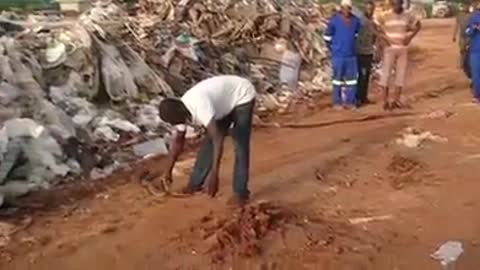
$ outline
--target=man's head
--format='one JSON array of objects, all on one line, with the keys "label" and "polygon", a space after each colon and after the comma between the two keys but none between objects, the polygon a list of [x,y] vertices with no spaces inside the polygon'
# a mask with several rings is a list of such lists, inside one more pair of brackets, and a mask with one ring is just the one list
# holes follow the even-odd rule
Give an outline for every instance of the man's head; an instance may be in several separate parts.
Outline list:
[{"label": "man's head", "polygon": [[191,115],[187,108],[181,100],[174,98],[166,98],[160,103],[159,108],[159,112],[160,118],[164,121],[173,125],[184,124],[191,120]]},{"label": "man's head", "polygon": [[348,17],[352,16],[352,0],[341,0],[341,12],[344,16]]},{"label": "man's head", "polygon": [[404,4],[403,0],[393,0],[393,11],[398,14],[402,13],[403,11],[403,4]]},{"label": "man's head", "polygon": [[469,6],[465,4],[461,3],[460,3],[458,8],[460,9],[458,10],[464,13],[467,13],[469,10],[468,11],[469,7]]},{"label": "man's head", "polygon": [[365,5],[365,16],[368,18],[372,18],[375,10],[375,4],[374,2],[370,0],[371,1],[367,1]]}]

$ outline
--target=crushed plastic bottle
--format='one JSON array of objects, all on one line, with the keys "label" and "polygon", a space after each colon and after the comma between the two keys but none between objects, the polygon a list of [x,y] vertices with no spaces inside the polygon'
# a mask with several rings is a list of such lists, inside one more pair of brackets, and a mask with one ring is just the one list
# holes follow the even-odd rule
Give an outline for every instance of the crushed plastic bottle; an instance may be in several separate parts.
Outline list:
[{"label": "crushed plastic bottle", "polygon": [[434,259],[440,261],[441,264],[445,270],[450,269],[454,269],[454,264],[462,253],[463,253],[463,246],[461,242],[457,241],[448,241],[439,247],[431,256]]}]

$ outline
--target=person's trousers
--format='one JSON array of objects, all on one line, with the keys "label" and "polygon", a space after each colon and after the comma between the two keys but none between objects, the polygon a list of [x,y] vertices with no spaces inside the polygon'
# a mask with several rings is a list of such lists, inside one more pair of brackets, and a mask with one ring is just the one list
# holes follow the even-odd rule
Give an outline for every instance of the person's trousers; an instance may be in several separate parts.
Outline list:
[{"label": "person's trousers", "polygon": [[[333,101],[335,105],[356,105],[357,80],[358,78],[358,68],[357,57],[332,57],[333,75],[332,81],[333,87]],[[345,89],[345,92],[342,90]]]},{"label": "person's trousers", "polygon": [[359,104],[366,103],[368,100],[368,93],[369,83],[372,66],[373,59],[373,55],[358,55],[358,71],[359,69],[357,84],[357,93],[356,97],[357,101]]},{"label": "person's trousers", "polygon": [[480,101],[480,52],[471,52],[469,57],[470,61],[470,67],[473,84],[473,93],[474,97]]},{"label": "person's trousers", "polygon": [[408,59],[408,48],[395,48],[389,47],[384,49],[384,53],[381,78],[380,79],[379,84],[384,87],[388,87],[393,70],[395,70],[395,78],[394,82],[395,86],[400,87],[405,87],[405,83],[407,71]]},{"label": "person's trousers", "polygon": [[462,68],[467,78],[470,79],[472,78],[471,75],[470,61],[470,57],[467,49],[461,49],[460,54],[462,66]]},{"label": "person's trousers", "polygon": [[[247,199],[250,193],[248,189],[250,157],[250,141],[252,126],[253,114],[255,102],[253,99],[251,102],[237,106],[231,113],[222,119],[216,122],[218,128],[227,136],[230,126],[234,124],[230,132],[234,143],[235,153],[235,157],[233,175],[233,190],[238,197]],[[199,190],[203,185],[213,163],[213,159],[214,149],[212,140],[208,135],[204,140],[199,152],[193,170],[190,181],[192,188]]]}]

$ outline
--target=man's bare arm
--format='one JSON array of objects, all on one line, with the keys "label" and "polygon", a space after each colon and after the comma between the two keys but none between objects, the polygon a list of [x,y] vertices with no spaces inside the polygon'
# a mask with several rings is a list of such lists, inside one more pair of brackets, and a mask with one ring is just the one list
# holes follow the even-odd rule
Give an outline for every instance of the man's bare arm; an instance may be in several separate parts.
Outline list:
[{"label": "man's bare arm", "polygon": [[172,145],[170,146],[169,153],[167,161],[167,169],[165,174],[165,178],[171,182],[172,178],[172,172],[176,162],[177,161],[179,156],[183,151],[184,146],[185,142],[185,137],[186,131],[182,131],[176,130],[173,136],[172,141]]},{"label": "man's bare arm", "polygon": [[404,45],[409,45],[412,40],[418,33],[421,29],[421,22],[419,21],[418,20],[415,24],[413,31],[411,31],[406,39],[405,38]]},{"label": "man's bare arm", "polygon": [[376,37],[376,39],[378,39],[389,44],[391,43],[384,30],[382,26],[376,23],[373,24],[374,33]]},{"label": "man's bare arm", "polygon": [[453,34],[452,40],[454,41],[452,42],[455,42],[459,31],[459,27],[458,20],[456,20],[455,23]]},{"label": "man's bare arm", "polygon": [[412,34],[413,37],[415,37],[421,29],[422,26],[420,21],[417,21],[415,25],[415,28]]}]

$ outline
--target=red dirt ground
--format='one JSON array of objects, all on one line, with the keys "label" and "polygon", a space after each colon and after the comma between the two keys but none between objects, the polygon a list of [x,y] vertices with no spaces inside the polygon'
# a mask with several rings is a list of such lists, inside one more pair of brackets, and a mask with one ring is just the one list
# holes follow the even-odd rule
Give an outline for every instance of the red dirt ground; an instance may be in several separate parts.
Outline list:
[{"label": "red dirt ground", "polygon": [[[7,217],[6,221],[23,222],[6,247],[0,249],[0,269],[70,270],[79,269],[166,269],[248,269],[417,270],[441,269],[439,263],[430,258],[430,254],[446,240],[462,240],[465,251],[456,265],[458,270],[478,270],[480,266],[480,196],[480,183],[475,173],[480,161],[480,130],[477,126],[479,107],[471,103],[468,83],[458,68],[457,46],[450,40],[453,23],[447,19],[426,22],[412,49],[412,64],[409,77],[410,86],[406,93],[416,115],[378,119],[373,121],[300,129],[263,128],[256,130],[253,140],[251,187],[254,201],[268,200],[277,212],[254,210],[249,222],[235,222],[236,213],[225,204],[231,194],[231,146],[228,141],[222,174],[221,193],[215,200],[201,194],[189,199],[167,198],[151,195],[139,182],[148,173],[159,174],[162,168],[161,159],[147,161],[104,180],[76,183],[64,186],[52,196],[52,191],[31,196],[22,201],[24,208],[13,217]],[[353,112],[335,112],[328,109],[306,109],[282,118],[300,123],[346,119],[380,112],[380,105],[372,105]],[[419,148],[407,148],[396,143],[401,131],[408,126],[428,131],[446,138],[448,142],[425,141]],[[176,171],[175,186],[182,186],[187,179],[193,157],[189,153]],[[258,248],[251,255],[240,252],[234,247],[242,243],[242,237],[253,237]],[[214,260],[219,243],[216,232],[233,234],[224,245],[222,260]],[[348,219],[385,215],[387,219],[352,225]],[[425,117],[428,113],[440,109],[450,112],[451,116]],[[237,225],[248,228],[240,234]]]}]

